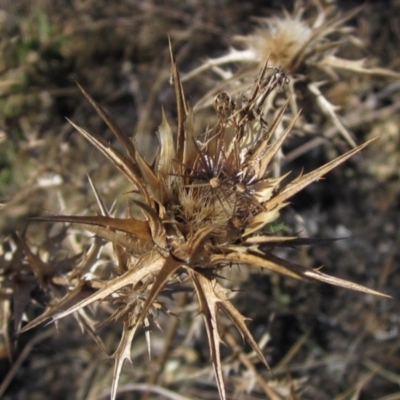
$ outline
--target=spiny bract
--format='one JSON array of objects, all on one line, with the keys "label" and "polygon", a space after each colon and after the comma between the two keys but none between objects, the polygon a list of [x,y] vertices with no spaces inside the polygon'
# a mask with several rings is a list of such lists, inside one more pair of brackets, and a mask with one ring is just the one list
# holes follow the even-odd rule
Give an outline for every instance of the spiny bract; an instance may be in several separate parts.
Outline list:
[{"label": "spiny bract", "polygon": [[[126,176],[133,186],[132,200],[144,217],[129,215],[125,218],[111,217],[98,198],[101,213],[96,216],[60,216],[44,218],[40,220],[78,223],[98,236],[112,242],[116,256],[115,266],[112,277],[107,281],[90,280],[85,265],[66,276],[64,284],[68,289],[67,294],[52,306],[41,316],[27,325],[23,330],[29,329],[47,319],[59,320],[67,315],[83,313],[84,308],[96,302],[108,301],[119,304],[109,319],[123,322],[123,334],[114,356],[115,364],[111,398],[116,398],[118,382],[124,360],[130,358],[131,344],[137,328],[143,325],[148,326],[154,310],[163,306],[156,298],[165,287],[176,287],[183,280],[194,287],[200,310],[205,322],[213,366],[221,399],[226,399],[220,353],[220,338],[217,326],[217,311],[223,310],[267,367],[267,361],[246,325],[245,320],[229,299],[229,291],[218,281],[218,275],[223,268],[232,264],[245,264],[258,266],[297,279],[308,278],[372,294],[381,294],[363,287],[287,261],[272,254],[273,247],[285,243],[290,245],[307,243],[295,237],[279,237],[268,234],[268,225],[276,219],[289,198],[366,146],[365,143],[312,172],[300,176],[285,185],[282,178],[270,178],[269,166],[295,121],[291,122],[278,138],[274,138],[275,129],[281,122],[285,106],[270,125],[264,120],[266,99],[272,90],[280,88],[287,81],[282,71],[265,65],[249,94],[233,99],[224,91],[213,99],[217,122],[214,127],[198,134],[194,130],[193,113],[185,99],[177,67],[171,49],[172,77],[176,94],[178,118],[177,131],[175,136],[164,114],[159,131],[160,149],[154,166],[148,165],[132,143],[122,133],[95,101],[81,88],[85,96],[105,121],[124,147],[126,154],[120,152],[73,123],[77,130],[93,144]],[[82,300],[82,288],[91,285],[98,290]]]}]

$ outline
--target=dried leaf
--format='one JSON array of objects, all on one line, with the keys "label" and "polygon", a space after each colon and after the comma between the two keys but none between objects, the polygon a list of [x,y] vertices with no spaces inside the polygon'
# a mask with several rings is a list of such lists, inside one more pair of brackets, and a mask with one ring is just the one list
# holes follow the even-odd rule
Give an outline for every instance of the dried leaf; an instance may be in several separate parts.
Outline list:
[{"label": "dried leaf", "polygon": [[157,132],[158,137],[160,142],[160,156],[158,164],[158,175],[165,179],[171,171],[171,166],[175,157],[175,147],[173,139],[173,135],[169,124],[166,118],[164,110],[162,108],[162,122]]},{"label": "dried leaf", "polygon": [[149,224],[145,221],[141,221],[133,218],[117,218],[102,216],[78,216],[58,215],[58,216],[30,218],[32,219],[30,220],[46,222],[60,222],[73,223],[83,225],[91,225],[119,231],[131,234],[140,239],[147,240],[151,240],[151,233],[149,228]]},{"label": "dried leaf", "polygon": [[151,233],[152,241],[158,246],[160,251],[166,249],[166,232],[161,220],[155,211],[148,205],[136,200],[132,201],[140,207],[148,219],[148,225],[150,229]]},{"label": "dried leaf", "polygon": [[136,151],[132,142],[123,134],[119,128],[102,108],[86,91],[80,84],[76,82],[78,87],[88,101],[92,106],[107,125],[117,138],[123,145],[129,155],[131,160],[135,160]]},{"label": "dried leaf", "polygon": [[148,204],[153,205],[153,198],[158,204],[162,205],[161,185],[159,180],[155,174],[140,154],[141,153],[137,152],[136,157],[136,162],[140,170],[143,181],[146,188],[150,196],[147,200]]},{"label": "dried leaf", "polygon": [[357,147],[338,157],[332,161],[317,169],[307,174],[301,176],[296,179],[288,184],[282,189],[280,193],[264,204],[263,205],[267,210],[271,210],[278,206],[285,201],[313,182],[317,181],[324,175],[370,144],[370,143],[377,138],[374,138]]},{"label": "dried leaf", "polygon": [[172,79],[174,84],[176,97],[177,106],[178,120],[177,143],[176,148],[178,160],[181,165],[184,161],[185,133],[185,124],[188,114],[188,109],[178,69],[172,49],[171,41],[169,41],[169,47],[170,51],[171,63]]},{"label": "dried leaf", "polygon": [[77,286],[71,290],[61,299],[57,299],[56,304],[51,306],[46,309],[46,311],[23,327],[18,333],[22,333],[27,331],[39,325],[55,315],[74,306],[78,303],[82,301],[83,298],[87,298],[93,291],[83,290],[85,286],[84,282],[82,282]]},{"label": "dried leaf", "polygon": [[376,76],[382,76],[400,79],[400,73],[388,69],[376,67],[365,67],[364,65],[367,59],[351,60],[345,59],[332,55],[328,55],[321,60],[318,64],[321,68],[330,67],[336,69],[340,69],[349,71],[359,73]]},{"label": "dried leaf", "polygon": [[161,291],[165,286],[173,275],[180,267],[184,266],[183,262],[176,260],[171,256],[166,259],[164,259],[164,263],[157,274],[155,279],[149,292],[148,292],[146,300],[141,311],[141,314],[138,321],[138,324],[142,324],[147,313]]},{"label": "dried leaf", "polygon": [[157,274],[162,268],[166,260],[160,255],[156,253],[154,254],[150,253],[145,255],[138,261],[136,266],[120,276],[111,280],[104,284],[104,286],[92,295],[65,311],[57,314],[53,317],[53,321],[56,321],[81,309],[97,301],[105,300],[109,296],[121,289],[129,285],[134,287],[143,279],[154,274]]},{"label": "dried leaf", "polygon": [[137,329],[137,325],[136,321],[129,320],[124,323],[122,336],[120,342],[116,351],[112,356],[115,360],[111,392],[111,400],[115,400],[116,398],[119,380],[123,364],[127,360],[132,363],[131,358],[131,344]]},{"label": "dried leaf", "polygon": [[118,168],[138,189],[145,197],[147,201],[150,201],[148,194],[143,185],[143,181],[141,176],[140,171],[136,165],[129,159],[124,156],[119,152],[111,147],[105,142],[101,138],[96,138],[91,134],[71,121],[67,119],[71,125],[108,158],[116,168]]},{"label": "dried leaf", "polygon": [[259,254],[257,255],[249,253],[245,247],[241,252],[237,251],[233,251],[229,253],[214,255],[210,258],[213,265],[217,264],[228,263],[239,263],[248,264],[265,268],[274,272],[291,277],[296,279],[300,279],[302,277],[300,275],[284,265],[280,261],[276,262],[269,259],[269,255],[264,257]]},{"label": "dried leaf", "polygon": [[218,311],[217,303],[219,300],[215,295],[213,289],[213,282],[211,280],[200,274],[192,274],[192,280],[196,290],[197,298],[199,303],[200,311],[203,315],[206,327],[211,355],[211,360],[214,368],[219,394],[221,400],[226,400],[225,388],[220,355],[220,346],[221,340],[217,326],[217,309]]}]

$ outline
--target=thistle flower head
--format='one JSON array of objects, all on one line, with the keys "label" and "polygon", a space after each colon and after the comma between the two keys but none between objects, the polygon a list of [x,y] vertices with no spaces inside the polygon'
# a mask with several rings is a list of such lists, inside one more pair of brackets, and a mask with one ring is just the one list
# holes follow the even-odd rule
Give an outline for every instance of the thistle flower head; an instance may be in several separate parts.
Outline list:
[{"label": "thistle flower head", "polygon": [[[217,78],[212,88],[195,105],[196,109],[210,106],[212,96],[219,90],[229,91],[232,95],[240,93],[267,59],[272,65],[281,67],[292,82],[286,91],[293,97],[290,106],[292,116],[296,115],[299,107],[296,98],[311,96],[316,109],[334,125],[335,131],[339,132],[351,147],[356,147],[355,140],[337,113],[338,107],[330,102],[321,89],[321,84],[338,81],[340,71],[349,71],[353,73],[399,78],[399,73],[382,68],[370,68],[365,66],[365,59],[354,60],[340,57],[340,50],[344,43],[354,46],[354,41],[350,40],[352,27],[345,24],[360,12],[361,7],[342,13],[335,7],[323,7],[317,2],[310,2],[303,6],[303,2],[296,2],[292,13],[286,12],[281,17],[257,18],[254,30],[250,34],[234,37],[234,44],[227,53],[218,58],[206,60],[203,64],[186,74],[182,80],[189,80],[210,69]],[[321,128],[317,126],[314,130],[320,132]],[[301,86],[297,82],[307,83]]]},{"label": "thistle flower head", "polygon": [[307,23],[298,16],[287,15],[284,19],[278,17],[263,19],[259,21],[259,26],[249,36],[236,36],[235,41],[244,45],[246,49],[251,51],[254,56],[254,61],[260,63],[268,59],[272,65],[279,65],[287,72],[291,71],[293,64],[300,52],[308,46],[313,38],[313,30]]},{"label": "thistle flower head", "polygon": [[208,60],[202,65],[185,75],[185,81],[211,68],[225,80],[233,75],[222,71],[219,67],[230,64],[246,65],[247,71],[250,75],[262,66],[265,60],[284,69],[287,74],[304,73],[303,68],[312,65],[321,68],[351,68],[351,62],[346,64],[338,62],[330,64],[331,57],[348,38],[351,28],[344,24],[359,12],[360,8],[354,9],[342,15],[335,7],[324,8],[311,3],[306,7],[300,2],[294,6],[292,13],[285,11],[283,16],[274,16],[270,18],[255,18],[256,22],[253,32],[247,35],[237,35],[232,39],[242,48],[232,47],[227,54],[218,58]]},{"label": "thistle flower head", "polygon": [[[135,215],[128,214],[124,219],[110,216],[99,199],[100,214],[95,216],[60,216],[45,218],[41,220],[77,223],[113,244],[116,257],[114,270],[109,280],[92,282],[84,276],[88,270],[86,265],[69,275],[68,291],[62,300],[24,328],[28,329],[49,318],[58,320],[70,314],[83,312],[84,308],[96,302],[108,301],[118,305],[108,319],[121,321],[124,327],[120,343],[114,355],[115,365],[112,392],[113,400],[116,395],[118,381],[124,361],[130,358],[131,344],[137,329],[154,318],[154,311],[163,306],[158,297],[165,287],[176,288],[184,275],[186,285],[192,284],[206,326],[211,356],[221,400],[226,398],[220,353],[221,337],[217,327],[218,313],[221,309],[231,320],[262,361],[268,367],[265,357],[245,324],[245,318],[229,299],[229,292],[218,280],[219,272],[231,263],[253,265],[297,279],[312,279],[373,294],[380,293],[282,259],[272,253],[276,245],[305,243],[294,237],[278,237],[268,233],[268,227],[278,216],[290,197],[365,147],[367,143],[352,150],[316,170],[300,176],[288,183],[282,183],[283,177],[272,178],[269,173],[271,162],[292,128],[293,120],[276,141],[272,140],[275,130],[281,122],[284,106],[274,121],[268,123],[264,118],[267,98],[274,89],[285,83],[285,77],[279,69],[272,69],[264,65],[249,95],[233,98],[226,92],[219,93],[214,99],[216,124],[204,132],[196,132],[192,111],[185,98],[177,66],[171,51],[173,81],[176,95],[178,119],[175,135],[164,114],[158,133],[160,148],[154,165],[149,165],[98,104],[82,89],[84,94],[120,141],[124,149],[124,154],[73,123],[77,130],[102,152],[126,177],[133,186],[132,201],[139,212]],[[80,287],[91,285],[97,290],[82,300],[79,299]]]}]

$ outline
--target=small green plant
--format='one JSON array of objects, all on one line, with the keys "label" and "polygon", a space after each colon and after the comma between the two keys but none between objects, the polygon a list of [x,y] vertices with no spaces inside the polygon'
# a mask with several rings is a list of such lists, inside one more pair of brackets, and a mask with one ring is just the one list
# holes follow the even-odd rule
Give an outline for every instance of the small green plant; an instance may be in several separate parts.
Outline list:
[{"label": "small green plant", "polygon": [[[139,327],[149,327],[160,309],[168,312],[161,298],[164,293],[178,293],[184,285],[192,288],[205,323],[210,351],[220,398],[226,399],[220,351],[221,337],[219,312],[223,311],[268,369],[267,360],[246,324],[246,319],[235,306],[220,276],[231,264],[252,265],[295,279],[309,279],[380,296],[386,295],[357,284],[288,261],[274,254],[275,246],[309,244],[314,241],[274,233],[282,228],[277,222],[280,210],[286,206],[291,197],[367,146],[370,141],[353,149],[314,171],[302,174],[289,182],[286,176],[272,177],[269,169],[275,156],[297,119],[291,121],[276,141],[272,141],[275,130],[281,124],[287,102],[273,121],[266,121],[269,95],[287,82],[282,71],[264,65],[249,93],[236,98],[223,91],[214,97],[215,125],[198,133],[192,109],[186,101],[177,65],[171,50],[172,76],[177,102],[177,127],[175,135],[164,114],[158,133],[160,146],[154,166],[147,163],[132,143],[98,104],[81,88],[83,93],[120,142],[123,153],[71,121],[74,127],[124,174],[132,186],[129,205],[125,215],[111,215],[94,188],[98,206],[97,215],[77,216],[64,215],[38,218],[42,221],[78,224],[97,236],[88,253],[77,262],[70,259],[61,273],[50,263],[43,261],[23,243],[23,248],[40,284],[51,296],[47,309],[42,315],[27,324],[20,332],[26,331],[49,319],[57,321],[73,313],[89,333],[96,334],[85,309],[94,304],[107,305],[108,317],[97,322],[122,322],[123,330],[119,345],[113,356],[115,362],[111,398],[115,399],[123,362],[131,359],[131,344]],[[106,242],[112,244],[114,257],[108,274],[101,273],[102,250]]]}]

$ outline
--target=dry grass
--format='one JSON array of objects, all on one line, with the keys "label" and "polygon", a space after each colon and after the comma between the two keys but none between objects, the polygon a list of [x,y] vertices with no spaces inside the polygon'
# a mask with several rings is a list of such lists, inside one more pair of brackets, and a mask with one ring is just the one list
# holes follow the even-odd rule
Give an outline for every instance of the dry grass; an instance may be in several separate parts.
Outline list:
[{"label": "dry grass", "polygon": [[[108,398],[115,371],[119,374],[118,398],[214,398],[271,399],[386,399],[398,396],[398,302],[308,282],[296,281],[235,263],[266,257],[249,252],[250,234],[243,241],[238,233],[250,222],[249,216],[263,215],[255,229],[267,224],[269,237],[349,238],[318,246],[283,249],[274,238],[275,256],[267,255],[282,273],[296,266],[296,273],[322,275],[314,270],[324,264],[323,272],[396,296],[399,238],[397,234],[399,187],[398,183],[399,93],[397,79],[366,74],[340,73],[339,79],[332,77],[322,94],[333,104],[346,99],[338,116],[358,144],[379,135],[380,139],[292,200],[292,204],[282,212],[282,223],[271,222],[264,208],[272,198],[278,206],[304,184],[284,180],[282,188],[267,196],[266,186],[252,187],[250,175],[240,181],[227,149],[209,131],[209,144],[201,134],[213,118],[209,110],[195,112],[196,157],[171,156],[168,144],[161,141],[161,154],[155,155],[157,126],[162,122],[161,105],[166,116],[160,130],[166,136],[168,119],[172,131],[182,132],[185,104],[178,85],[178,122],[175,126],[175,95],[168,83],[170,65],[166,34],[171,36],[178,65],[184,72],[196,68],[206,57],[219,58],[236,35],[249,38],[256,32],[251,15],[279,15],[279,10],[259,10],[256,5],[226,4],[219,10],[192,5],[122,2],[117,7],[104,7],[100,1],[66,3],[53,8],[52,2],[19,2],[5,7],[0,18],[7,34],[0,42],[4,61],[1,67],[1,205],[0,214],[2,249],[0,257],[1,285],[1,373],[5,378],[0,389],[5,398],[47,399],[56,397],[86,399]],[[274,166],[274,175],[266,175],[264,184],[273,185],[278,175],[292,169],[291,177],[311,171],[343,154],[348,146],[333,122],[314,103],[285,63],[293,85],[293,99],[280,119],[276,119],[287,94],[278,78],[262,109],[259,101],[279,71],[271,69],[259,83],[254,108],[238,103],[231,85],[223,87],[232,97],[217,97],[215,130],[234,121],[239,110],[247,129],[267,130],[265,122],[279,130],[278,138],[289,124],[298,105],[303,111]],[[139,218],[150,225],[140,232],[151,232],[151,256],[164,258],[162,230],[176,226],[170,213],[177,208],[156,197],[163,175],[187,181],[182,192],[169,185],[169,200],[177,195],[187,211],[174,215],[193,254],[184,256],[179,245],[172,252],[174,260],[181,260],[180,271],[155,268],[133,293],[113,286],[114,296],[104,294],[103,283],[123,275],[126,261],[150,245],[143,242],[134,250],[126,237],[139,234],[120,220],[111,221],[111,215]],[[392,9],[366,8],[344,22],[334,36],[324,35],[324,44],[345,33],[340,55],[348,58],[352,44],[365,41],[356,58],[369,57],[370,67],[398,71],[396,18],[399,5],[393,2]],[[64,120],[64,116],[109,144],[103,151],[116,162],[124,147],[135,156],[122,168],[130,183],[112,168]],[[75,87],[77,79],[130,138],[136,132],[135,148],[115,140]],[[148,330],[138,331],[129,355],[120,345],[115,355],[117,369],[106,358],[116,350],[124,323],[125,335],[132,326],[126,319],[133,304],[140,305],[133,324],[151,324],[151,361],[148,354]],[[28,223],[25,217],[43,215],[47,210],[62,215],[94,215],[93,210],[109,220],[99,223],[101,217],[83,217],[72,222],[94,223],[89,231],[59,224]],[[194,104],[224,75],[222,69],[219,74],[183,83],[189,105]],[[79,308],[79,312],[57,323],[57,335],[41,326],[16,337],[15,332],[40,315],[60,317]],[[225,315],[219,315],[219,332],[215,331],[212,309],[216,305],[231,308],[234,322],[251,343],[248,348]],[[252,88],[263,62],[258,61],[236,80],[243,89]],[[199,221],[193,229],[199,236],[199,248],[181,225],[202,220],[211,222],[210,233]],[[311,80],[322,58],[309,58],[299,73]],[[112,301],[84,308],[91,300],[69,308],[84,298],[95,300],[98,296]],[[220,283],[236,295],[230,300],[221,301]],[[330,17],[349,12],[315,7]],[[264,356],[274,371],[273,377],[258,360]],[[316,13],[304,14],[308,25],[315,27]],[[224,148],[220,162],[212,149],[213,136],[216,148]],[[126,365],[119,371],[123,358],[132,358],[134,369]],[[158,218],[142,203],[127,201],[133,197],[152,206]],[[212,196],[207,209],[197,207],[206,196]],[[120,323],[97,324],[113,315]],[[197,310],[204,314],[209,340]],[[71,303],[60,306],[60,299],[67,294]],[[212,376],[209,346],[218,384]],[[352,26],[352,37],[343,31],[342,26]],[[133,182],[142,196],[131,195]],[[99,147],[103,144],[77,128]],[[200,268],[199,258],[210,267],[207,271]],[[233,262],[232,268],[220,269],[226,262]],[[224,278],[205,290],[221,274]],[[218,334],[228,346],[219,346]],[[325,169],[310,177],[317,180]],[[241,315],[251,318],[244,325]],[[161,308],[178,316],[163,314]]]}]

